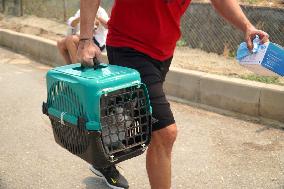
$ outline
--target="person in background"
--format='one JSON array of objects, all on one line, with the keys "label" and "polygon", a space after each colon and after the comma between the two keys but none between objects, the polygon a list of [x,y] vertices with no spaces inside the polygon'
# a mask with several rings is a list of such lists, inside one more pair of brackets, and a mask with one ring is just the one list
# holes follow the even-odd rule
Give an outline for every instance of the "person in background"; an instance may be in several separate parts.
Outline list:
[{"label": "person in background", "polygon": [[[77,55],[77,49],[79,44],[80,24],[80,10],[78,10],[75,14],[75,15],[69,18],[67,22],[68,27],[67,32],[67,36],[57,42],[57,46],[61,55],[62,55],[66,63],[67,64],[76,63],[78,62]],[[109,19],[109,17],[106,11],[101,7],[99,7],[94,23],[93,34],[93,41],[99,49],[100,51],[104,51],[106,46],[105,47],[107,33],[108,31],[107,27],[107,23]]]}]

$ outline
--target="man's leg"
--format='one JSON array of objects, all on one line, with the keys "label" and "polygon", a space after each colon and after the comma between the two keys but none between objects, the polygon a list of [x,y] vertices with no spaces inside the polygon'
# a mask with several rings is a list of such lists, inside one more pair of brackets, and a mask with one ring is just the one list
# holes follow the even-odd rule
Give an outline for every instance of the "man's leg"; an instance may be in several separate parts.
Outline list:
[{"label": "man's leg", "polygon": [[66,46],[66,38],[64,38],[58,41],[57,42],[57,46],[59,50],[60,54],[61,54],[67,64],[70,64],[71,62],[71,61],[68,50]]},{"label": "man's leg", "polygon": [[171,158],[172,148],[175,141],[177,135],[177,131],[176,124],[173,124],[169,126],[159,130],[153,132],[152,137],[151,144],[150,144],[147,152],[146,161],[146,166],[149,179],[150,183],[152,189],[170,189],[171,185]]},{"label": "man's leg", "polygon": [[68,50],[71,61],[71,63],[78,63],[77,52],[79,40],[79,36],[75,35],[70,35],[72,36],[67,36],[66,41],[66,46]]},{"label": "man's leg", "polygon": [[177,131],[174,118],[168,102],[163,91],[163,83],[171,62],[171,58],[162,62],[157,60],[155,60],[148,56],[133,49],[127,48],[106,47],[107,48],[109,63],[121,66],[123,66],[135,69],[139,72],[142,82],[146,84],[152,108],[152,116],[158,121],[152,124],[153,129],[151,143],[148,148],[146,162],[146,166],[150,182],[152,189],[170,189],[171,185],[171,154],[173,145],[177,135]]}]

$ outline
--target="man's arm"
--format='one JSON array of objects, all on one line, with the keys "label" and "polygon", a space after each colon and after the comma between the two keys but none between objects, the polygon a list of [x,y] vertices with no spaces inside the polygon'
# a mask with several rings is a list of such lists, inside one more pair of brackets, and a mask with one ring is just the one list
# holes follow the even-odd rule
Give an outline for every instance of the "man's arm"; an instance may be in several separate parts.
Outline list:
[{"label": "man's arm", "polygon": [[100,0],[80,0],[80,9],[81,13],[80,18],[80,38],[77,55],[79,60],[78,61],[82,63],[85,66],[93,66],[93,58],[95,57],[99,58],[101,53],[98,47],[94,44],[92,40],[93,36],[94,21],[95,21],[96,14],[100,4]]},{"label": "man's arm", "polygon": [[252,25],[243,12],[237,1],[238,0],[211,0],[213,6],[214,6],[218,13],[235,26],[239,29],[244,32],[245,36],[245,39],[248,45],[248,49],[249,47],[250,51],[253,47],[252,41],[256,35],[259,35],[262,40],[263,43],[268,41],[269,35],[263,31],[259,30],[258,30]]},{"label": "man's arm", "polygon": [[93,34],[94,23],[97,12],[100,4],[100,0],[81,0],[80,3],[81,16],[80,19],[80,38],[92,38]]}]

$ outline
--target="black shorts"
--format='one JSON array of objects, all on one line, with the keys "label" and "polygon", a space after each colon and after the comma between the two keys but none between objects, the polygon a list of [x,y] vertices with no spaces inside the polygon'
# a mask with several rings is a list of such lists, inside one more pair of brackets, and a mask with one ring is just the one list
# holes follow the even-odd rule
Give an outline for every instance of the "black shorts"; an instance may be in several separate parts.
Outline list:
[{"label": "black shorts", "polygon": [[123,47],[113,47],[107,46],[107,53],[110,64],[116,65],[123,66],[135,69],[139,72],[142,82],[146,84],[148,91],[153,113],[152,116],[158,121],[153,124],[153,131],[161,129],[175,123],[174,117],[172,112],[170,108],[170,105],[165,96],[163,89],[163,83],[165,80],[166,75],[169,70],[170,65],[172,60],[172,57],[164,61],[159,61],[152,58],[145,54],[131,48]]}]

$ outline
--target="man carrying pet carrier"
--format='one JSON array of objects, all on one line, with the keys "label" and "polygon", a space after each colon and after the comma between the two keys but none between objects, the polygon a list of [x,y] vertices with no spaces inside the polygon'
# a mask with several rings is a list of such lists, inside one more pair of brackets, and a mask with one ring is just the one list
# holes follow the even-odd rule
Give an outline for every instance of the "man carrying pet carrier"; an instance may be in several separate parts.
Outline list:
[{"label": "man carrying pet carrier", "polygon": [[[190,3],[190,0],[115,0],[110,19],[108,23],[109,32],[107,39],[107,50],[109,63],[136,69],[140,74],[142,80],[147,86],[153,111],[153,117],[158,120],[153,126],[152,140],[147,151],[146,166],[150,184],[152,189],[171,189],[171,154],[173,145],[177,135],[177,129],[173,115],[168,102],[163,91],[163,83],[170,66],[177,40],[180,38],[180,20]],[[96,12],[100,4],[100,0],[81,0],[81,31],[78,52],[78,56],[82,64],[86,66],[93,66],[92,57],[100,57],[100,50],[92,41],[92,30]],[[214,7],[221,15],[244,33],[249,49],[252,49],[252,39],[257,35],[261,37],[262,42],[268,41],[268,34],[260,30],[258,30],[251,24],[242,11],[236,0],[211,0]],[[115,165],[104,169],[98,169],[91,167],[92,172],[103,178],[111,188],[128,188],[128,181],[116,170]]]}]

